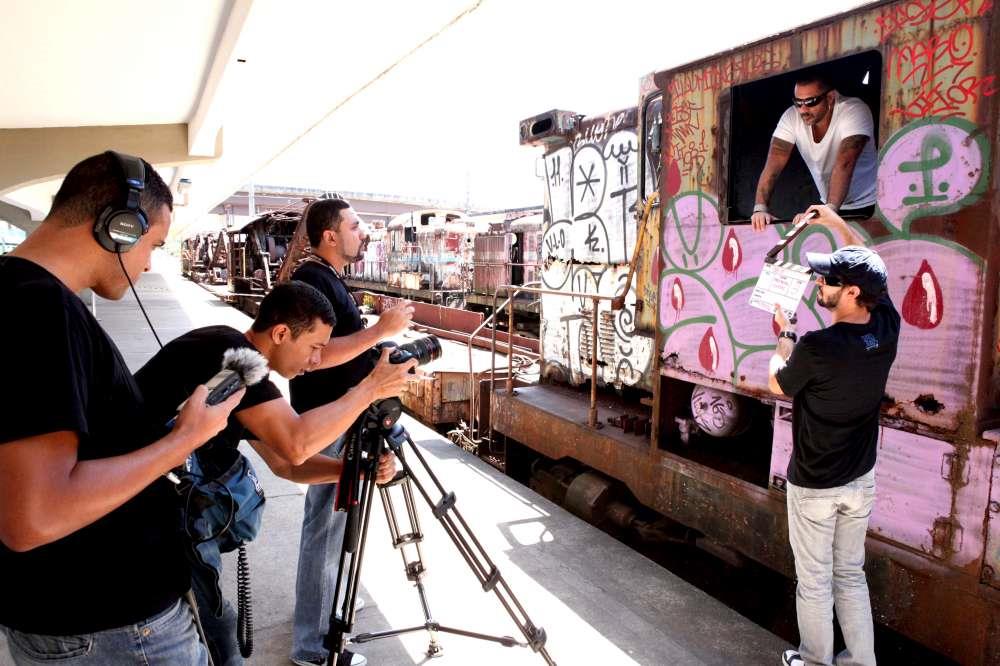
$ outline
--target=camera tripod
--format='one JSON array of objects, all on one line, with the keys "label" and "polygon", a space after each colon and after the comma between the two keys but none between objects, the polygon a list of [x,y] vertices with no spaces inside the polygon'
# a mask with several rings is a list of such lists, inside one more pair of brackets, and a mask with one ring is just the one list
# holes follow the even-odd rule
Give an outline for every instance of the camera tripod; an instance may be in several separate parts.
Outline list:
[{"label": "camera tripod", "polygon": [[[438,633],[448,633],[498,643],[507,647],[529,647],[542,656],[548,666],[556,666],[545,647],[546,637],[544,629],[534,624],[455,506],[455,494],[445,490],[404,428],[397,423],[403,409],[398,399],[390,398],[372,404],[352,427],[344,459],[344,468],[338,489],[336,509],[348,511],[337,582],[330,614],[329,632],[323,641],[329,652],[327,663],[331,666],[350,664],[352,653],[346,649],[348,642],[358,644],[419,631],[428,631],[430,641],[426,653],[428,657],[440,656],[444,650],[438,641]],[[442,625],[432,618],[422,578],[426,571],[421,555],[420,544],[423,538],[417,514],[413,490],[415,486],[478,580],[484,592],[493,592],[523,635],[523,642],[509,636],[495,636]],[[393,544],[401,553],[407,579],[415,584],[424,615],[424,624],[400,629],[359,634],[347,639],[353,628],[357,592],[367,539],[379,455],[386,452],[394,453],[402,468],[392,480],[378,487]],[[441,496],[436,503],[419,479],[414,476],[403,449],[406,443]],[[396,488],[401,491],[409,524],[407,532],[401,529],[390,491]],[[345,589],[340,615],[336,605]]]}]

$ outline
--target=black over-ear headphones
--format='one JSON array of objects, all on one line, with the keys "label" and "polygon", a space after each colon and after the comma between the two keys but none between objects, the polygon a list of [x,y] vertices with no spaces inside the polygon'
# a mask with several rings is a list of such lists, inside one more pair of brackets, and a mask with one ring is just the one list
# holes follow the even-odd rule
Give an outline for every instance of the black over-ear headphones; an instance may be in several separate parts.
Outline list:
[{"label": "black over-ear headphones", "polygon": [[140,206],[140,197],[145,185],[145,169],[142,160],[133,156],[108,150],[106,154],[111,155],[121,168],[127,190],[125,202],[112,202],[97,218],[93,231],[95,239],[102,247],[111,252],[122,253],[130,251],[148,230],[149,225],[147,216]]}]

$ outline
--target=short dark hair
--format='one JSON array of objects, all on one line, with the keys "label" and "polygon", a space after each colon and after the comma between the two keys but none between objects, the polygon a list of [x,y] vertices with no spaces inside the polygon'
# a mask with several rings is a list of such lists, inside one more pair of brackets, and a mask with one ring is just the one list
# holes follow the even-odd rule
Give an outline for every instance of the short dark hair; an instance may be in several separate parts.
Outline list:
[{"label": "short dark hair", "polygon": [[[70,169],[53,199],[50,215],[54,213],[69,226],[94,222],[107,207],[114,205],[124,205],[127,189],[121,163],[111,154],[106,152],[86,158]],[[164,204],[173,211],[173,198],[170,189],[150,164],[142,159],[145,171],[145,186],[140,197],[140,207],[149,215]]]},{"label": "short dark hair", "polygon": [[829,90],[833,89],[830,79],[826,74],[816,69],[805,69],[796,74],[794,85],[805,85],[811,83],[819,83],[824,90]]},{"label": "short dark hair", "polygon": [[317,199],[310,204],[304,212],[304,216],[308,238],[312,247],[318,247],[322,241],[323,232],[327,230],[338,230],[342,219],[341,212],[351,206],[346,200],[339,198]]},{"label": "short dark hair", "polygon": [[870,312],[877,306],[879,299],[884,291],[874,295],[870,293],[866,293],[866,291],[860,287],[858,287],[859,293],[855,300],[860,307],[863,307]]},{"label": "short dark hair", "polygon": [[329,301],[320,291],[308,284],[297,281],[289,281],[275,286],[262,301],[252,327],[253,332],[264,332],[279,324],[288,325],[293,337],[297,337],[302,333],[311,329],[317,320],[332,327],[336,325],[336,319],[332,306]]}]

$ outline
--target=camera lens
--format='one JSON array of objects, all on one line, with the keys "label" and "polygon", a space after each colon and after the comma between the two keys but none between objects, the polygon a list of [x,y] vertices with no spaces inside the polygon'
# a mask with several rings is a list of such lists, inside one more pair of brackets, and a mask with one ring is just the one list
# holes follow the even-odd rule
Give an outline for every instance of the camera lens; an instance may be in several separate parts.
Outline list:
[{"label": "camera lens", "polygon": [[396,353],[404,352],[398,355],[401,360],[396,362],[402,362],[411,358],[417,359],[418,365],[424,365],[440,357],[442,352],[442,348],[439,340],[436,336],[430,335],[399,346]]}]

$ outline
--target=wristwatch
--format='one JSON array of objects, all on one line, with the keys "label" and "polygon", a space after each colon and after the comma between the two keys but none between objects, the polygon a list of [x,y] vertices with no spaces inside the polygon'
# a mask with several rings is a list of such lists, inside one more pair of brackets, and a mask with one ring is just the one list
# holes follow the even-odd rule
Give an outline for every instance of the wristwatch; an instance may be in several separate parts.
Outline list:
[{"label": "wristwatch", "polygon": [[778,334],[778,338],[786,338],[790,339],[793,343],[797,342],[797,335],[794,331],[788,330],[783,330]]},{"label": "wristwatch", "polygon": [[769,213],[769,209],[767,204],[758,203],[754,205],[753,209],[753,213],[758,213],[762,212],[765,213]]}]

